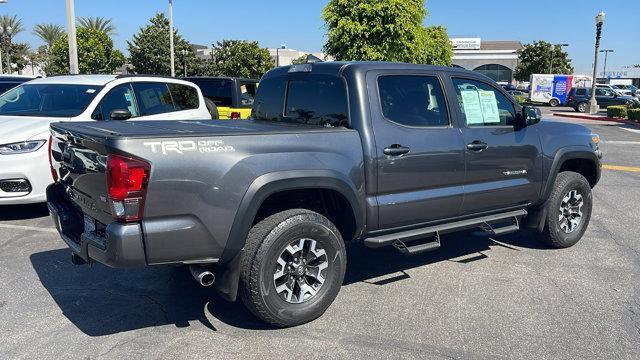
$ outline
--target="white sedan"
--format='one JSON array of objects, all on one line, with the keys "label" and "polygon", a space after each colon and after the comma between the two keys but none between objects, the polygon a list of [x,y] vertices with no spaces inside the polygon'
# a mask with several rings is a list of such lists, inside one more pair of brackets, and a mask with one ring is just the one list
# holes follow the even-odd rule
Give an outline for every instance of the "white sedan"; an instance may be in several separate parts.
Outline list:
[{"label": "white sedan", "polygon": [[172,78],[133,76],[95,75],[71,75],[34,79],[0,95],[0,205],[46,202],[45,189],[53,180],[48,157],[49,123],[61,121],[86,121],[125,120],[132,118],[139,120],[176,120],[207,119],[211,118],[200,89],[192,83]]}]

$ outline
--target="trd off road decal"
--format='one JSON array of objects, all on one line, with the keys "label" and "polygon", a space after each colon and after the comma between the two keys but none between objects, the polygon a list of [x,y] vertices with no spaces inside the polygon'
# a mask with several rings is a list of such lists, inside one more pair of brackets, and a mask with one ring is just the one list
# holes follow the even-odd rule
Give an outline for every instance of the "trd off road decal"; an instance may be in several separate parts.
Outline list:
[{"label": "trd off road decal", "polygon": [[154,154],[160,152],[165,155],[171,153],[183,154],[186,152],[213,153],[226,152],[231,152],[235,151],[234,147],[229,145],[225,145],[223,140],[199,140],[195,141],[189,140],[185,140],[181,141],[156,141],[143,143],[144,146],[148,146]]}]

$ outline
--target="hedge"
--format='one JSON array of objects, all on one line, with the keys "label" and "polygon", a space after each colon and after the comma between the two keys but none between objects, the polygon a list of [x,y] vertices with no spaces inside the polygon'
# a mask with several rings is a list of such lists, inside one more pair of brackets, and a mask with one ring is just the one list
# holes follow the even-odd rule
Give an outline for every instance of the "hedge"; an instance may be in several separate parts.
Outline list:
[{"label": "hedge", "polygon": [[615,106],[611,106],[607,107],[607,117],[614,118],[626,118],[628,109],[627,106],[621,105],[613,105]]},{"label": "hedge", "polygon": [[628,119],[631,120],[638,122],[640,122],[640,108],[635,108],[637,109],[629,109],[628,112]]}]

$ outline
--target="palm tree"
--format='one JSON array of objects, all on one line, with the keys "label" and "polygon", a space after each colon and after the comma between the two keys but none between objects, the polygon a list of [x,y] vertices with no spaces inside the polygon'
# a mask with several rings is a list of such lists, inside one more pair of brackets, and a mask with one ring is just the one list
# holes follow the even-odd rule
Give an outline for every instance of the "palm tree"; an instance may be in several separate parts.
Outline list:
[{"label": "palm tree", "polygon": [[33,33],[46,43],[48,49],[50,49],[55,41],[65,35],[65,30],[61,25],[48,23],[46,24],[39,24],[35,25],[33,29]]},{"label": "palm tree", "polygon": [[79,17],[77,21],[78,27],[92,29],[100,31],[110,36],[116,34],[116,26],[112,23],[112,19],[108,18],[100,17]]},{"label": "palm tree", "polygon": [[11,28],[7,35],[13,37],[25,29],[21,19],[16,16],[18,15],[9,16],[11,15],[2,15],[0,18],[0,28],[4,29]]}]

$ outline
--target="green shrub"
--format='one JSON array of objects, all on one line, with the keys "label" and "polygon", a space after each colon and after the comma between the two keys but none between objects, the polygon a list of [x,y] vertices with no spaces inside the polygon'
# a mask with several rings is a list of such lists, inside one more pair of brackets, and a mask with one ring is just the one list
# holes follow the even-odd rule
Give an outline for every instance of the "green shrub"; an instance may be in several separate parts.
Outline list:
[{"label": "green shrub", "polygon": [[611,106],[607,107],[607,117],[614,118],[626,118],[627,116],[628,107],[623,105],[613,105],[615,106]]},{"label": "green shrub", "polygon": [[628,112],[628,119],[633,121],[640,122],[640,108],[635,108],[637,109],[629,109]]},{"label": "green shrub", "polygon": [[526,96],[520,95],[515,95],[514,97],[516,100],[520,105],[524,105],[528,103],[528,100]]}]

